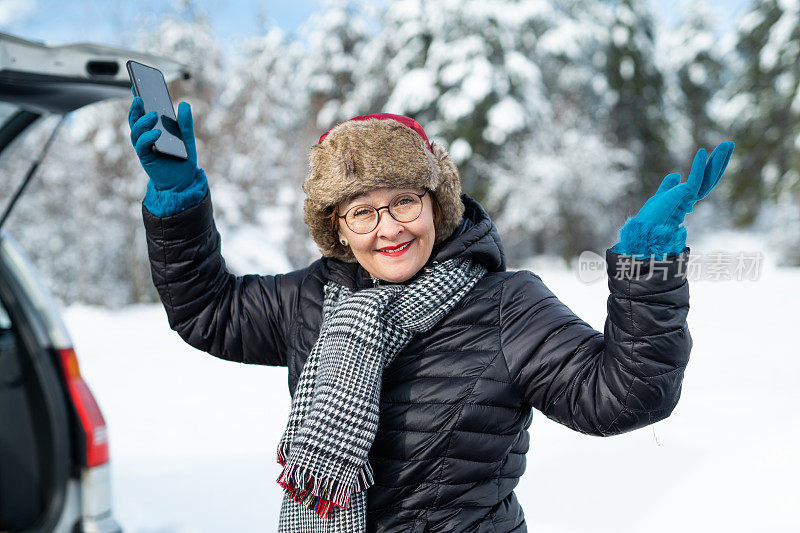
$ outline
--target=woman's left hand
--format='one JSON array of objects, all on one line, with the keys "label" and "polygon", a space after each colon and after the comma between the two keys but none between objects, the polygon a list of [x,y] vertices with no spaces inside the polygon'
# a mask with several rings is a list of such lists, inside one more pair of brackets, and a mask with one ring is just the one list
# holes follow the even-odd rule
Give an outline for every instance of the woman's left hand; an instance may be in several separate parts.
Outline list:
[{"label": "woman's left hand", "polygon": [[681,177],[679,173],[673,173],[666,176],[663,180],[657,191],[644,205],[637,214],[635,218],[645,225],[652,227],[663,225],[678,227],[684,220],[686,214],[691,212],[695,203],[707,196],[720,179],[727,165],[734,148],[733,141],[726,141],[717,146],[708,159],[706,159],[706,150],[702,148],[697,151],[687,182],[680,183]]}]

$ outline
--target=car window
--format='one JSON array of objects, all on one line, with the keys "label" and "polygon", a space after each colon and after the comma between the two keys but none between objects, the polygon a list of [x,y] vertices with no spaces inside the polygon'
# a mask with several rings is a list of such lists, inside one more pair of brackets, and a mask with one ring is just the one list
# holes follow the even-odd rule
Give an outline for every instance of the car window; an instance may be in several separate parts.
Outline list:
[{"label": "car window", "polygon": [[19,110],[19,106],[14,105],[6,102],[0,102],[0,130],[4,126],[7,120],[12,116]]}]

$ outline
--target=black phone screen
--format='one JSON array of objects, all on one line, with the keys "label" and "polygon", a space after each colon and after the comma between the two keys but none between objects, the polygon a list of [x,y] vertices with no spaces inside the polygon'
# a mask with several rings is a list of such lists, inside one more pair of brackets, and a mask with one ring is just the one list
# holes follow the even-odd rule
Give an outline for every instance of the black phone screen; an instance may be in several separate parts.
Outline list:
[{"label": "black phone screen", "polygon": [[154,128],[160,129],[162,133],[155,143],[154,151],[184,160],[189,158],[176,119],[176,117],[163,74],[158,69],[133,61],[128,61],[126,64],[130,78],[137,96],[141,97],[143,101],[145,114],[151,111],[157,111],[157,122]]}]

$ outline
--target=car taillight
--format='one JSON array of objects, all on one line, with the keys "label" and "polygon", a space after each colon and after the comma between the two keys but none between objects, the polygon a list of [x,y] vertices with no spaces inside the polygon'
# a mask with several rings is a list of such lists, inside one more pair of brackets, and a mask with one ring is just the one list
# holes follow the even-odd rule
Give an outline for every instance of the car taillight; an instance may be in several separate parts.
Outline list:
[{"label": "car taillight", "polygon": [[109,456],[108,441],[105,422],[101,412],[88,386],[81,376],[77,359],[74,348],[59,349],[60,357],[69,392],[84,431],[86,439],[86,459],[88,467],[93,467],[109,462]]}]

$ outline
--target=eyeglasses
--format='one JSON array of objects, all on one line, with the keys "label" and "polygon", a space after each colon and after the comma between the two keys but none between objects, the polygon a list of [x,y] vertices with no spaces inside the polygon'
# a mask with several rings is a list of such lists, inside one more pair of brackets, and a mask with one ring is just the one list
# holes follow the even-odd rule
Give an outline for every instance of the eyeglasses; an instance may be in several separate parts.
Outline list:
[{"label": "eyeglasses", "polygon": [[394,197],[388,205],[377,208],[367,204],[356,205],[350,208],[345,215],[339,215],[338,218],[344,218],[346,224],[351,231],[358,234],[366,234],[374,230],[379,224],[381,215],[380,210],[386,208],[391,216],[400,223],[408,223],[418,218],[422,210],[422,198],[429,191],[425,190],[422,194],[410,193],[402,193]]}]

